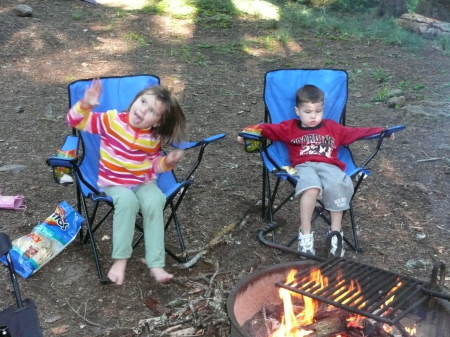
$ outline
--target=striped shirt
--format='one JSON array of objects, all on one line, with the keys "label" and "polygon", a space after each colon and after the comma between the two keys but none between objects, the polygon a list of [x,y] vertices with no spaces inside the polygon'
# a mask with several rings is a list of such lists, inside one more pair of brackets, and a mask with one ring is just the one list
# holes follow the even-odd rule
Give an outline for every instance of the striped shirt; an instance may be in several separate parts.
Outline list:
[{"label": "striped shirt", "polygon": [[161,145],[159,137],[155,137],[150,129],[143,130],[135,128],[129,125],[128,120],[128,113],[120,113],[116,110],[110,110],[104,113],[96,112],[92,112],[91,108],[82,106],[81,102],[77,102],[69,111],[66,118],[69,126],[90,133],[100,135],[100,151],[99,174],[97,183],[99,187],[104,187],[121,185],[129,187],[154,181],[159,173],[171,170],[173,167],[166,166],[165,161],[165,157],[161,157]]}]

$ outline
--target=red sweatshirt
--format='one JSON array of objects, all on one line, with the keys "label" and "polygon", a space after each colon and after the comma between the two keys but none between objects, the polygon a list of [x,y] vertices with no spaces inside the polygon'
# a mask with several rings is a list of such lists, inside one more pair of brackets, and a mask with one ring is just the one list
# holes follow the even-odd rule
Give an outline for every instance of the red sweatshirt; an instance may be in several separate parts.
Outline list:
[{"label": "red sweatshirt", "polygon": [[261,134],[265,137],[273,141],[283,141],[287,146],[292,167],[307,162],[323,162],[338,166],[344,171],[346,165],[337,158],[338,148],[343,145],[348,145],[359,139],[380,133],[386,129],[375,127],[370,128],[354,127],[346,127],[331,120],[325,118],[318,126],[311,128],[306,128],[301,126],[301,122],[296,119],[292,119],[276,124],[260,124],[248,127],[253,130],[257,129],[261,130]]}]

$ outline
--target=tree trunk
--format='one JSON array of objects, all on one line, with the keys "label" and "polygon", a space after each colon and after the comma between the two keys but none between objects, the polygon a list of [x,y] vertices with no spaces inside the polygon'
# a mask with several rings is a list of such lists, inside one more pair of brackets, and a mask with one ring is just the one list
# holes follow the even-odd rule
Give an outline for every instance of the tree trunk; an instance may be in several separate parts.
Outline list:
[{"label": "tree trunk", "polygon": [[386,16],[399,17],[404,14],[407,13],[407,0],[381,0],[378,7],[377,14],[380,16]]},{"label": "tree trunk", "polygon": [[450,22],[450,0],[419,0],[416,8],[415,13],[428,17],[443,21]]},{"label": "tree trunk", "polygon": [[416,14],[405,14],[396,20],[398,24],[402,27],[410,30],[423,36],[427,38],[432,38],[440,36],[444,36],[450,37],[450,23],[437,20]]}]

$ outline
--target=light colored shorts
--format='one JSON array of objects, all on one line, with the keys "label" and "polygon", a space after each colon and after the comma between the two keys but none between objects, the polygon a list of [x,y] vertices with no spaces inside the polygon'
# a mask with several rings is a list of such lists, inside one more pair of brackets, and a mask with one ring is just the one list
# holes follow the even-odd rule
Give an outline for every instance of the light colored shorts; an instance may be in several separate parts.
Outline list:
[{"label": "light colored shorts", "polygon": [[298,179],[295,191],[295,196],[299,195],[304,191],[312,188],[316,188],[320,189],[322,195],[322,199],[325,209],[332,211],[343,211],[349,209],[351,200],[354,190],[351,178],[337,166],[326,163],[314,162],[306,162],[295,167],[297,173],[292,175]]}]

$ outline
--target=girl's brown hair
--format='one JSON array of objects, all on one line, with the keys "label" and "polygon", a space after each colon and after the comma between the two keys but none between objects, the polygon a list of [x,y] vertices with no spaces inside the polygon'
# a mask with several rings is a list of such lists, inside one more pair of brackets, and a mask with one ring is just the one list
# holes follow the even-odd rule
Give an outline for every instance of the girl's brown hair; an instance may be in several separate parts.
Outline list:
[{"label": "girl's brown hair", "polygon": [[162,145],[173,142],[178,143],[187,139],[187,125],[185,116],[177,100],[168,89],[159,85],[157,86],[152,86],[144,89],[137,94],[127,109],[127,112],[138,98],[145,94],[155,95],[157,100],[161,102],[164,106],[164,111],[161,117],[160,125],[152,129],[153,132],[160,137]]}]

